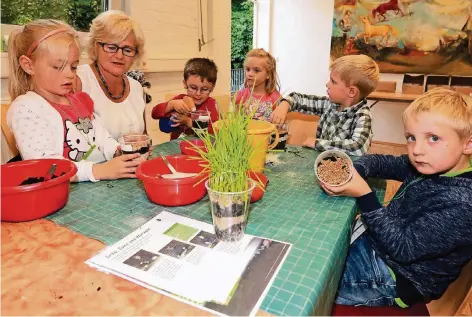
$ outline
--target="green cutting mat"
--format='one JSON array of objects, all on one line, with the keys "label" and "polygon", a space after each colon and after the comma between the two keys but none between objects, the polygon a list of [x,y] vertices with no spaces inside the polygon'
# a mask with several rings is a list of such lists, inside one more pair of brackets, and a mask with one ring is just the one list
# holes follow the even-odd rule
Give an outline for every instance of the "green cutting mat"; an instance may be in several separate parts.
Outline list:
[{"label": "green cutting mat", "polygon": [[[322,192],[314,176],[313,165],[318,153],[312,150],[298,147],[288,147],[286,152],[268,153],[266,166],[269,183],[264,197],[258,202],[252,204],[246,233],[291,243],[293,247],[262,304],[261,309],[276,315],[329,315],[343,267],[349,243],[350,229],[355,213],[355,199],[343,197],[330,197]],[[144,189],[140,180],[122,180],[72,184],[68,205],[60,211],[47,218],[60,225],[65,226],[88,237],[102,241],[108,245],[113,244],[134,230],[164,209],[202,221],[212,223],[207,196],[195,204],[181,207],[165,207],[154,204],[147,199]],[[166,155],[180,152],[177,140],[156,146],[155,151]],[[379,189],[379,199],[383,199],[384,189]],[[385,186],[381,182],[378,186]]]}]

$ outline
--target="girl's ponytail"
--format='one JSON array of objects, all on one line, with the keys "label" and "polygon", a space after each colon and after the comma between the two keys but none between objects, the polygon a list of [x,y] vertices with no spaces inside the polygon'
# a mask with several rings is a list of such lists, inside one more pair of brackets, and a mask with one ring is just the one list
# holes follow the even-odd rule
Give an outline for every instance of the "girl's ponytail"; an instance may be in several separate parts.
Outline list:
[{"label": "girl's ponytail", "polygon": [[23,31],[24,27],[14,31],[10,34],[8,44],[9,73],[9,94],[12,101],[21,95],[31,90],[31,76],[24,71],[20,64],[19,60],[21,56],[25,54],[24,50],[25,50],[24,44],[26,41],[22,37],[24,36]]}]

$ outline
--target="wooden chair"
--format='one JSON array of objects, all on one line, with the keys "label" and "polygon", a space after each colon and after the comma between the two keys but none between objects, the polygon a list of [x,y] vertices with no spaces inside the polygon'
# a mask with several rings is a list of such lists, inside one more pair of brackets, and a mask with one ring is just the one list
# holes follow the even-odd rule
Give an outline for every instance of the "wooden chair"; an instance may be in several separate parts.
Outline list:
[{"label": "wooden chair", "polygon": [[15,139],[13,134],[9,128],[7,124],[6,118],[8,110],[10,106],[10,104],[2,104],[1,107],[1,128],[2,132],[4,135],[8,145],[10,151],[13,156],[13,157],[19,154],[19,152],[17,148]]},{"label": "wooden chair", "polygon": [[289,136],[286,144],[293,145],[302,145],[306,138],[315,136],[317,127],[318,126],[319,116],[310,115],[293,112],[289,112],[286,120],[290,122],[289,131]]}]

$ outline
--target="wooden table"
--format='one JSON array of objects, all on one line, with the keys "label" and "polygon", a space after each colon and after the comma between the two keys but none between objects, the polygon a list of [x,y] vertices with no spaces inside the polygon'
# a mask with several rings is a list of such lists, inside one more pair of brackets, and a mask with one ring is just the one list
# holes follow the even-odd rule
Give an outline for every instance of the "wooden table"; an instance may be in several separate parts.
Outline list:
[{"label": "wooden table", "polygon": [[[87,266],[84,262],[105,247],[103,243],[72,231],[47,220],[39,220],[25,223],[2,223],[1,277],[2,295],[2,313],[8,315],[208,315],[208,313],[114,276],[105,274]],[[314,182],[314,175],[302,171],[312,171],[316,152],[303,148],[293,148],[277,158],[267,158],[275,162],[267,173],[270,183],[262,200],[253,205],[247,229],[249,233],[292,243],[293,247],[266,298],[262,307],[271,314],[298,315],[329,314],[342,270],[349,242],[349,231],[355,212],[353,199],[326,196]],[[109,241],[115,241],[123,234],[131,231],[118,231],[122,218],[140,218],[160,207],[149,202],[137,180],[120,180],[111,182],[85,183],[72,186],[69,202],[65,208],[51,217],[56,222],[92,237],[104,237],[103,232],[118,235]],[[198,220],[211,221],[204,200],[193,205],[178,207],[169,210]],[[176,153],[179,143],[169,142],[155,147],[163,154]],[[260,310],[260,315],[268,315]]]},{"label": "wooden table", "polygon": [[136,315],[183,315],[202,316],[208,313],[115,276],[103,273],[89,267],[84,262],[104,248],[104,244],[76,233],[47,220],[38,220],[24,223],[1,223],[1,257],[1,293],[2,315]]}]

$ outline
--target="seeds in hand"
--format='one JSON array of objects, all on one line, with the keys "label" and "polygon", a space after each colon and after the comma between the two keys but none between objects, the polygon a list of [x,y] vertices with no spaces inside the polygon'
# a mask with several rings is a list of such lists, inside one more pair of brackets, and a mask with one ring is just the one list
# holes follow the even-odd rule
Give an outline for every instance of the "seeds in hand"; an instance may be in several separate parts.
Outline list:
[{"label": "seeds in hand", "polygon": [[336,157],[329,157],[322,160],[318,166],[317,169],[318,176],[322,182],[333,185],[337,185],[341,184],[345,182],[349,179],[350,172],[350,168],[349,161],[344,158]]}]

